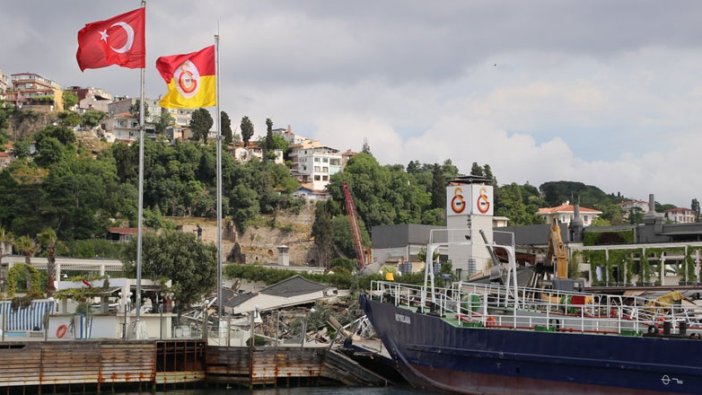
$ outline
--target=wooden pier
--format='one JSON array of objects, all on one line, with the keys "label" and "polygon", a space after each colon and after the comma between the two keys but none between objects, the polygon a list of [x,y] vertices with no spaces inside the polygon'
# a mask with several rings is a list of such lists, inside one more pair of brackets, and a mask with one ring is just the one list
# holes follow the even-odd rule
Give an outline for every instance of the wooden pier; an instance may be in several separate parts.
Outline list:
[{"label": "wooden pier", "polygon": [[58,386],[86,385],[99,392],[106,391],[122,386],[136,386],[157,389],[188,384],[228,383],[249,387],[264,385],[269,386],[310,385],[332,383],[339,383],[351,386],[387,386],[387,381],[377,374],[364,368],[346,356],[327,347],[266,347],[260,348],[207,346],[203,340],[164,340],[152,341],[88,340],[84,341],[37,341],[0,343],[0,388],[12,389],[33,388],[50,392]]}]

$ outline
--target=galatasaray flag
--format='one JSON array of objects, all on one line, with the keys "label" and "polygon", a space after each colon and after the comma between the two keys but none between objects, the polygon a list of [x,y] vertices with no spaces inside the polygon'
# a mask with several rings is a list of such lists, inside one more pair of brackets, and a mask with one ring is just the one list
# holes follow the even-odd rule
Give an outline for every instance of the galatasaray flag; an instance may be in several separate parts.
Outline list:
[{"label": "galatasaray flag", "polygon": [[90,68],[100,68],[115,65],[130,68],[143,68],[145,64],[145,8],[140,8],[129,12],[115,16],[107,20],[88,23],[78,33],[78,48],[76,56],[81,71]]},{"label": "galatasaray flag", "polygon": [[168,86],[168,92],[160,101],[161,106],[167,108],[197,108],[215,106],[216,102],[215,46],[213,45],[199,51],[187,54],[159,57],[156,62],[156,67]]}]

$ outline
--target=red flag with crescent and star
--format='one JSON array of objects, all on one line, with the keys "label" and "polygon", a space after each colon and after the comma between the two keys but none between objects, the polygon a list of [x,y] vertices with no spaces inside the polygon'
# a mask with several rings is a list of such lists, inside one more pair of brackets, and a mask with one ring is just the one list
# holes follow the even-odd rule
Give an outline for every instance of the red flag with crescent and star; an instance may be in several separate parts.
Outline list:
[{"label": "red flag with crescent and star", "polygon": [[144,7],[104,20],[86,24],[78,33],[78,50],[76,56],[81,71],[90,68],[100,68],[115,65],[130,68],[145,68],[145,9]]}]

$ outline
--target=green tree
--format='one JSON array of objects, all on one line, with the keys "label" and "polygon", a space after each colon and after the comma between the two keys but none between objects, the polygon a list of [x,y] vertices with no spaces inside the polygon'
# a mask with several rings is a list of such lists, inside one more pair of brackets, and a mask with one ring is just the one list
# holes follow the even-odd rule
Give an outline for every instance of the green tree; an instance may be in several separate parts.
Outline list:
[{"label": "green tree", "polygon": [[347,182],[351,191],[359,217],[363,220],[368,230],[373,226],[386,224],[409,223],[417,223],[421,221],[423,211],[431,208],[431,194],[424,185],[417,183],[415,175],[406,174],[401,166],[380,166],[375,158],[371,154],[360,153],[349,160],[344,172],[335,174],[331,178],[331,182],[327,187],[335,201],[343,203],[342,184]]},{"label": "green tree", "polygon": [[103,112],[93,109],[87,109],[81,116],[81,121],[80,125],[85,128],[93,128],[97,127],[104,118],[107,115]]},{"label": "green tree", "polygon": [[451,159],[446,159],[443,163],[441,167],[441,171],[442,171],[444,177],[447,181],[455,178],[459,176],[459,171],[457,167],[452,163]]},{"label": "green tree", "polygon": [[172,126],[175,120],[170,114],[167,109],[161,107],[161,112],[158,123],[155,124],[155,133],[160,135],[165,134],[169,126]]},{"label": "green tree", "polygon": [[597,187],[586,185],[580,182],[564,181],[557,181],[555,182],[546,182],[539,187],[544,197],[546,204],[550,206],[557,206],[567,201],[571,201],[575,199],[579,200],[582,206],[591,207],[608,202],[613,202],[615,198],[609,196]]},{"label": "green tree", "polygon": [[432,202],[431,204],[432,208],[441,208],[445,207],[446,203],[446,187],[447,181],[443,171],[442,167],[437,164],[434,164],[432,170],[432,183],[431,188]]},{"label": "green tree", "polygon": [[528,210],[523,196],[521,187],[515,183],[503,186],[496,189],[496,202],[495,215],[509,217],[511,225],[523,225],[537,223],[534,213]]},{"label": "green tree", "polygon": [[243,140],[244,147],[247,147],[250,140],[254,134],[254,127],[252,123],[248,117],[244,116],[241,121],[240,127],[241,131],[242,140]]},{"label": "green tree", "polygon": [[700,204],[697,198],[693,198],[691,202],[691,209],[694,213],[695,217],[695,222],[698,222],[700,218]]},{"label": "green tree", "polygon": [[66,151],[65,147],[54,137],[46,137],[36,142],[36,152],[34,161],[39,166],[44,167],[48,167],[65,159]]},{"label": "green tree", "polygon": [[31,156],[30,149],[31,142],[27,139],[16,140],[13,146],[13,154],[17,159],[27,158]]},{"label": "green tree", "polygon": [[629,223],[632,224],[638,224],[643,223],[644,216],[645,214],[643,210],[639,207],[632,207],[629,211]]},{"label": "green tree", "polygon": [[271,161],[275,159],[274,148],[274,137],[272,132],[273,124],[272,120],[268,117],[266,120],[267,131],[265,139],[265,145],[263,146],[264,150],[264,157],[267,161]]},{"label": "green tree", "polygon": [[332,220],[331,216],[324,202],[317,202],[315,210],[315,219],[312,228],[312,234],[316,251],[317,261],[317,265],[321,267],[329,268],[329,265],[333,247]]},{"label": "green tree", "polygon": [[[136,99],[132,104],[130,107],[129,111],[132,116],[137,119],[140,119],[140,103],[141,103],[140,99]],[[148,108],[145,104],[144,109],[144,119],[147,120],[150,114]]]},{"label": "green tree", "polygon": [[362,147],[362,153],[372,156],[371,149],[367,139],[364,139]]},{"label": "green tree", "polygon": [[[15,240],[15,246],[20,254],[22,254],[25,258],[25,264],[31,268],[31,258],[35,255],[39,248],[39,247],[35,240],[27,236],[21,236]],[[37,284],[31,284],[31,276],[27,275],[27,289],[29,290],[33,288],[33,285],[36,286]]]},{"label": "green tree", "polygon": [[237,227],[242,232],[244,232],[249,222],[259,214],[260,210],[258,195],[255,190],[243,184],[237,184],[231,191],[229,195],[229,199],[232,204],[231,208],[233,220]]},{"label": "green tree", "polygon": [[69,111],[65,111],[60,113],[59,113],[58,117],[60,125],[66,127],[74,127],[79,125],[81,121],[81,116],[75,112]]},{"label": "green tree", "polygon": [[[198,240],[194,234],[168,230],[158,234],[147,232],[143,235],[142,260],[142,275],[156,281],[171,279],[173,283],[173,288],[179,312],[191,304],[198,301],[205,295],[214,289],[216,285],[216,249],[214,245],[207,245]],[[125,263],[125,271],[131,275],[135,275],[136,267],[136,239],[126,247],[123,259]]]},{"label": "green tree", "polygon": [[476,162],[473,162],[472,165],[470,174],[474,176],[484,176],[484,171],[482,167]]},{"label": "green tree", "polygon": [[192,113],[192,117],[189,125],[193,133],[192,140],[197,141],[202,140],[206,145],[209,132],[213,124],[213,120],[208,110],[203,108],[201,108],[196,110]]},{"label": "green tree", "polygon": [[63,95],[62,93],[64,106],[65,109],[69,109],[76,105],[78,102],[78,98],[76,94],[74,92],[70,91],[63,91]]},{"label": "green tree", "polygon": [[51,297],[56,290],[55,286],[56,276],[56,262],[55,255],[57,242],[58,238],[54,230],[50,228],[44,228],[37,236],[38,239],[41,246],[46,249],[47,257],[47,276],[46,293],[48,297]]},{"label": "green tree", "polygon": [[491,167],[489,164],[485,164],[483,167],[483,173],[485,177],[491,180],[494,180],[494,176],[492,172]]},{"label": "green tree", "polygon": [[233,134],[231,126],[231,119],[225,111],[221,111],[221,133],[223,137],[225,144],[230,144],[233,140]]},{"label": "green tree", "polygon": [[51,125],[44,128],[40,131],[35,134],[34,138],[37,143],[43,139],[48,137],[52,137],[58,140],[62,144],[66,146],[73,146],[76,142],[76,137],[74,132],[70,129],[66,127],[60,126],[55,126]]}]

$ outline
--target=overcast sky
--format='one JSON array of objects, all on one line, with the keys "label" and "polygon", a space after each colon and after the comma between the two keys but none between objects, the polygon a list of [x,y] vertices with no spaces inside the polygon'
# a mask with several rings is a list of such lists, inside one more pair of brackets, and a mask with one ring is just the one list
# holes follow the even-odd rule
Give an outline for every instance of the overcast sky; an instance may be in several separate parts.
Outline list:
[{"label": "overcast sky", "polygon": [[[692,198],[702,198],[701,154],[702,138],[702,1],[499,1],[319,0],[277,1],[155,0],[147,2],[147,97],[156,98],[167,90],[154,66],[156,57],[195,51],[213,43],[219,25],[221,107],[237,125],[244,114],[253,120],[257,135],[265,134],[265,118],[272,118],[275,128],[291,125],[296,134],[319,139],[331,148],[360,150],[365,138],[375,156],[382,164],[433,163],[450,159],[466,174],[474,162],[490,164],[500,184],[570,180],[598,186],[606,192],[644,200],[653,192],[657,201],[689,207]],[[61,84],[99,87],[118,95],[139,96],[139,71],[115,67],[80,71],[75,58],[78,30],[86,23],[105,19],[139,7],[140,1],[72,0],[7,0],[0,2],[0,69],[6,74],[32,71]]]}]

